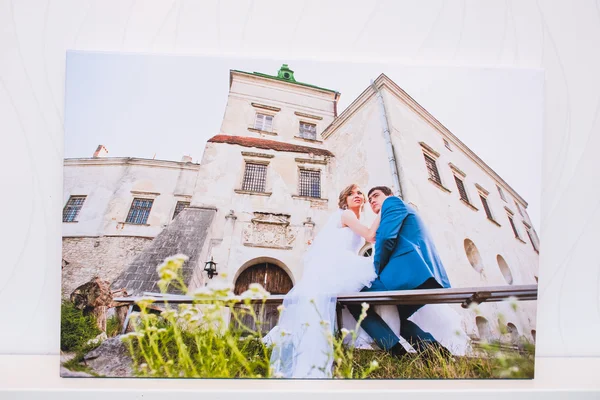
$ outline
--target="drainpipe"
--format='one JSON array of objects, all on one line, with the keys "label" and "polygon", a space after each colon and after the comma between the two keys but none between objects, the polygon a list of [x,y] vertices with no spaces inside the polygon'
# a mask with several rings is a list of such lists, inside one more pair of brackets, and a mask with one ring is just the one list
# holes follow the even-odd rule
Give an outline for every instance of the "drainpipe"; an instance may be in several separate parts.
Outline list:
[{"label": "drainpipe", "polygon": [[403,195],[402,187],[400,181],[400,176],[393,146],[391,138],[385,104],[381,93],[372,79],[371,85],[377,95],[380,111],[380,115],[383,128],[383,133],[387,155],[391,173],[392,173],[392,190],[394,195],[406,200]]}]

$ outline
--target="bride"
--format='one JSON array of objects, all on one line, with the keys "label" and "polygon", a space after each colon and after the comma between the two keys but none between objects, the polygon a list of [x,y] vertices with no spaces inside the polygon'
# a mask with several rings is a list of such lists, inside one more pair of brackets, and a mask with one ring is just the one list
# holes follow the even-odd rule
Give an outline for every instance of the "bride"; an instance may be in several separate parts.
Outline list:
[{"label": "bride", "polygon": [[[274,345],[270,362],[274,376],[288,378],[332,378],[333,348],[332,339],[336,322],[336,296],[341,293],[358,292],[365,287],[369,287],[377,275],[371,258],[359,256],[358,252],[365,241],[374,242],[376,232],[379,226],[380,214],[378,214],[370,227],[363,225],[360,219],[367,198],[358,185],[352,183],[339,194],[338,210],[334,211],[327,222],[320,231],[303,257],[303,276],[285,297],[278,323],[262,340]],[[363,330],[359,328],[359,341],[374,343]],[[382,317],[386,319],[395,317],[385,312]],[[414,315],[418,318],[429,319],[420,311],[421,316]],[[432,318],[439,318],[439,311],[432,314]],[[344,310],[344,321],[350,315]],[[455,320],[454,327],[459,322]]]},{"label": "bride", "polygon": [[366,202],[366,197],[358,185],[352,184],[340,192],[338,205],[339,209],[334,212],[315,238],[303,258],[303,276],[285,297],[281,314],[277,326],[271,330],[263,340],[274,344],[271,360],[274,375],[287,378],[331,378],[333,359],[333,348],[330,338],[336,323],[336,295],[340,293],[359,292],[364,286],[368,287],[377,276],[371,259],[359,256],[358,251],[366,240],[373,241],[379,222],[378,215],[369,229],[358,220]]}]

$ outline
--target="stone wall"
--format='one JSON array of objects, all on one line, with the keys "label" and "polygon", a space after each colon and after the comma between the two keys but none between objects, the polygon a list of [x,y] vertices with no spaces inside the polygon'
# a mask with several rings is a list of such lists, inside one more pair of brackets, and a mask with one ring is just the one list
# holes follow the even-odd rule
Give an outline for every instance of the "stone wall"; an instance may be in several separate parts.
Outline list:
[{"label": "stone wall", "polygon": [[67,298],[75,288],[89,281],[96,275],[112,283],[135,257],[151,242],[151,238],[107,236],[103,237],[63,237],[63,252],[62,285],[61,294]]}]

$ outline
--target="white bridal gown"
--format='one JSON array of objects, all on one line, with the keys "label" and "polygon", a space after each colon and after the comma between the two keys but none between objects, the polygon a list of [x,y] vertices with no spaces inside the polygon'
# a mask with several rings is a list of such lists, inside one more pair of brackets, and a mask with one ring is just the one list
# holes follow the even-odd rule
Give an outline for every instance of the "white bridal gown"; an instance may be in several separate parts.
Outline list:
[{"label": "white bridal gown", "polygon": [[283,304],[284,308],[277,326],[268,333],[263,341],[275,343],[271,359],[275,376],[290,378],[331,378],[333,358],[333,349],[328,337],[334,331],[336,320],[336,295],[342,293],[357,292],[372,282],[377,277],[371,258],[361,257],[357,253],[365,241],[348,227],[342,227],[341,218],[343,210],[336,210],[315,238],[303,258],[304,271],[302,277],[285,297]]}]

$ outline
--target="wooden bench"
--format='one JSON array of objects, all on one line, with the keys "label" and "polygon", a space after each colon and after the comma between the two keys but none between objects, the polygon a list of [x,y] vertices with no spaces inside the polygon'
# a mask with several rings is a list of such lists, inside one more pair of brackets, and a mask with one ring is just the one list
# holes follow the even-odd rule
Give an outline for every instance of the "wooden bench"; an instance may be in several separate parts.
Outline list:
[{"label": "wooden bench", "polygon": [[[537,285],[512,285],[510,286],[499,286],[468,288],[431,289],[369,292],[364,292],[341,294],[337,296],[338,310],[338,324],[341,324],[341,312],[342,306],[366,302],[372,305],[399,305],[422,304],[461,304],[463,308],[467,308],[472,304],[479,304],[485,302],[495,302],[504,301],[512,297],[520,301],[528,301],[537,300],[538,290]],[[191,304],[195,302],[201,304],[211,303],[211,300],[199,300],[192,296],[183,295],[152,293],[145,292],[143,298],[153,297],[157,304],[165,300],[170,304]],[[119,297],[113,299],[115,306],[121,306],[128,305],[128,311],[122,327],[122,334],[126,331],[131,314],[137,306],[136,302],[143,297]],[[285,295],[271,295],[264,299],[252,299],[250,304],[282,304]],[[226,300],[231,304],[243,304],[244,300],[240,295]]]}]

